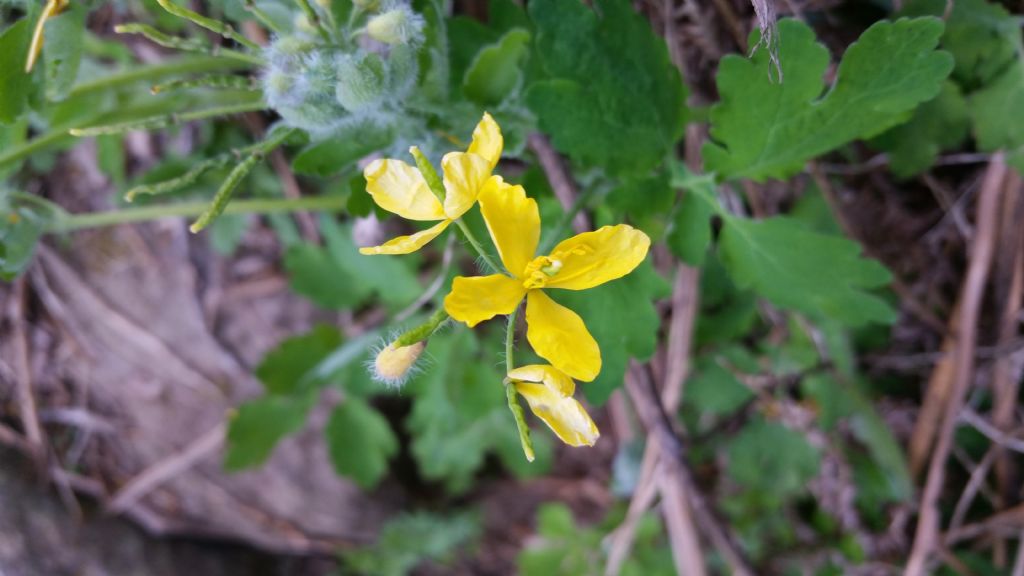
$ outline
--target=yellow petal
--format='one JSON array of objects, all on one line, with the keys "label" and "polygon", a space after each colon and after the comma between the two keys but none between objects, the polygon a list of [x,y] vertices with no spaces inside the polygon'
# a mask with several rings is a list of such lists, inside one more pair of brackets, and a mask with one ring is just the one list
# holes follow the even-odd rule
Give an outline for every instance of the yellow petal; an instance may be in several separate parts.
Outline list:
[{"label": "yellow petal", "polygon": [[507,375],[512,380],[537,383],[541,383],[557,391],[564,396],[573,396],[575,389],[575,384],[571,378],[552,366],[546,365],[527,365],[509,371]]},{"label": "yellow petal", "polygon": [[454,220],[460,217],[471,208],[476,201],[490,175],[490,166],[484,158],[475,154],[453,152],[445,155],[442,160],[443,182],[445,192],[444,211],[447,217]]},{"label": "yellow petal", "polygon": [[606,226],[596,231],[579,234],[560,243],[554,248],[549,257],[553,260],[561,263],[559,271],[546,283],[546,287],[576,290],[587,289],[627,275],[645,259],[650,245],[650,239],[646,234],[630,226],[621,224],[614,226]]},{"label": "yellow petal", "polygon": [[485,112],[481,120],[475,128],[473,133],[472,142],[467,151],[467,152],[479,155],[485,158],[489,163],[492,170],[499,161],[503,150],[503,137],[499,126],[489,113]]},{"label": "yellow petal", "polygon": [[599,374],[601,367],[601,355],[599,346],[591,335],[580,317],[573,311],[557,303],[540,290],[530,290],[527,295],[526,321],[528,325],[527,338],[536,353],[548,361],[556,368],[575,379],[590,382]]},{"label": "yellow petal", "polygon": [[392,239],[382,245],[371,247],[364,247],[359,249],[360,253],[366,255],[384,255],[406,254],[411,253],[416,251],[443,232],[452,221],[444,220],[436,225],[424,230],[408,236],[400,236]]},{"label": "yellow petal", "polygon": [[518,280],[499,274],[481,277],[456,277],[453,281],[452,289],[444,301],[445,309],[451,317],[472,327],[499,314],[510,314],[524,297],[526,290]]},{"label": "yellow petal", "polygon": [[540,236],[540,219],[536,200],[527,197],[523,186],[505,184],[500,176],[492,176],[487,182],[480,196],[480,205],[488,230],[506,268],[512,274],[521,277],[528,263],[533,259]]},{"label": "yellow petal", "polygon": [[381,208],[410,220],[426,221],[443,220],[445,216],[441,203],[434,195],[418,170],[402,161],[393,159],[378,159],[370,163],[364,170],[364,176],[367,182],[367,191]]},{"label": "yellow petal", "polygon": [[542,419],[561,440],[570,446],[593,446],[599,436],[599,432],[595,424],[581,404],[570,396],[564,396],[555,390],[542,384],[522,382],[515,383],[516,391],[526,399],[535,415]]}]

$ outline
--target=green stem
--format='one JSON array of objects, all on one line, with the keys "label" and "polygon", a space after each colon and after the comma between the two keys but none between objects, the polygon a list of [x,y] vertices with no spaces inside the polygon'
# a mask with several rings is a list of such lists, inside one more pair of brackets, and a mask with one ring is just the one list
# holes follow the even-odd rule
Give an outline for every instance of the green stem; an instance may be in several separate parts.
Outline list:
[{"label": "green stem", "polygon": [[400,335],[395,341],[395,347],[401,347],[408,346],[425,340],[431,336],[443,323],[449,319],[449,316],[443,308],[439,308],[430,316],[426,322],[407,331]]},{"label": "green stem", "polygon": [[319,15],[311,5],[308,0],[295,0],[307,19],[313,27],[315,27],[324,41],[330,43],[330,35],[324,27]]},{"label": "green stem", "polygon": [[502,267],[488,254],[484,251],[482,246],[468,227],[461,219],[456,219],[455,223],[463,233],[478,255],[484,260],[494,273],[504,274]]},{"label": "green stem", "polygon": [[268,14],[256,5],[254,0],[245,0],[243,4],[244,9],[251,13],[264,27],[279,35],[283,34],[284,32],[273,20]]},{"label": "green stem", "polygon": [[237,60],[258,66],[265,64],[264,60],[257,56],[238,51],[217,46],[210,46],[199,40],[195,39],[181,38],[167,34],[151,26],[140,23],[130,23],[115,26],[115,32],[121,34],[138,34],[163,47],[185,51],[206,54],[212,56],[219,56]]},{"label": "green stem", "polygon": [[[535,455],[530,436],[530,432],[523,409],[518,401],[518,395],[514,383],[506,379],[505,383],[507,403],[515,421],[523,451],[528,461],[534,461]],[[506,366],[506,374],[514,369],[514,342],[516,321],[519,308],[518,305],[507,318],[507,323],[505,347],[506,356],[505,360]]]},{"label": "green stem", "polygon": [[65,130],[52,130],[41,135],[31,139],[18,146],[13,147],[0,154],[0,168],[5,168],[9,165],[24,159],[36,152],[67,141],[72,141],[73,137]]},{"label": "green stem", "polygon": [[150,82],[170,76],[216,72],[223,72],[248,67],[243,62],[220,56],[196,55],[190,55],[171,60],[155,65],[138,67],[114,73],[75,85],[69,94],[69,98],[86,93],[112,89],[144,81]]},{"label": "green stem", "polygon": [[267,106],[261,100],[239,104],[228,105],[193,111],[155,116],[134,121],[80,128],[72,128],[69,132],[72,136],[85,137],[112,134],[120,134],[137,130],[153,130],[181,123],[247,112],[263,111]]},{"label": "green stem", "polygon": [[293,128],[280,130],[262,142],[240,163],[231,171],[218,190],[207,211],[202,214],[190,227],[191,233],[197,233],[207,226],[224,211],[230,201],[235,189],[256,165],[261,162],[265,155],[281,145],[286,139],[294,134],[298,130]]},{"label": "green stem", "polygon": [[[49,223],[46,232],[51,233],[63,233],[80,230],[136,222],[141,222],[176,217],[196,217],[208,209],[209,201],[158,205],[102,212],[73,214],[58,218]],[[342,212],[346,210],[347,198],[335,196],[319,196],[315,197],[253,199],[237,200],[229,204],[224,211],[225,214],[263,214],[286,213],[301,211],[315,211]]]},{"label": "green stem", "polygon": [[201,27],[205,28],[228,39],[234,40],[236,42],[253,50],[261,50],[260,46],[234,30],[231,26],[217,20],[206,17],[198,13],[175,4],[169,0],[156,0],[159,5],[166,11],[171,14],[190,21]]}]

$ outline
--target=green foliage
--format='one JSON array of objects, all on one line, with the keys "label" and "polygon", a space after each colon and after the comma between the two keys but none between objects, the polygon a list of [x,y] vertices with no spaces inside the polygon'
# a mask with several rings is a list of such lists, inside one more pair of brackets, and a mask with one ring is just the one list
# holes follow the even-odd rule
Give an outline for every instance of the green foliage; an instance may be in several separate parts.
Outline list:
[{"label": "green foliage", "polygon": [[[415,400],[406,424],[413,437],[412,452],[424,477],[443,482],[449,491],[459,492],[467,490],[487,451],[495,450],[507,464],[520,470],[523,459],[516,430],[506,405],[502,374],[495,368],[490,355],[479,357],[480,347],[473,334],[465,329],[446,334],[437,334],[429,340],[430,367],[408,387]],[[538,458],[531,468],[544,470],[550,457],[550,448],[535,442]]]},{"label": "green foliage", "polygon": [[685,403],[693,407],[698,414],[723,415],[731,414],[749,402],[754,396],[750,389],[738,380],[736,376],[726,367],[734,361],[730,356],[745,354],[741,348],[723,351],[723,362],[708,356],[703,356],[697,361],[694,372],[687,381],[686,388]]},{"label": "green foliage", "polygon": [[695,175],[686,170],[680,163],[674,166],[679,172],[673,176],[673,185],[683,189],[683,196],[676,207],[672,225],[667,240],[667,245],[676,257],[686,264],[698,267],[703,265],[711,240],[710,218],[718,211],[717,196],[717,186],[713,175]]},{"label": "green foliage", "polygon": [[498,104],[521,86],[523,79],[522,65],[528,54],[530,35],[526,30],[516,28],[509,31],[497,42],[485,47],[479,51],[466,71],[462,87],[463,91],[467,98],[482,105],[491,106]]},{"label": "green foliage", "polygon": [[341,345],[342,337],[338,330],[332,326],[318,325],[308,332],[285,340],[274,349],[267,353],[256,369],[255,374],[263,384],[269,395],[291,395],[309,388],[309,383],[303,383],[303,378],[310,369],[324,360],[327,356]]},{"label": "green foliage", "polygon": [[[953,76],[968,88],[986,84],[1007,68],[1015,58],[1017,50],[1021,48],[1020,22],[1000,4],[983,0],[959,0],[950,5],[943,0],[913,0],[905,5],[900,14],[908,16],[922,16],[927,15],[942,17],[946,20],[946,28],[942,38],[942,46],[954,56],[955,62]],[[951,5],[952,9],[947,16],[946,12]]]},{"label": "green foliage", "polygon": [[233,414],[229,415],[226,453],[224,463],[225,468],[229,470],[239,470],[259,465],[266,461],[276,446],[283,438],[300,430],[306,421],[306,417],[317,397],[314,392],[295,396],[267,396],[243,404]]},{"label": "green foliage", "polygon": [[[594,575],[603,573],[604,557],[602,553],[602,543],[610,530],[620,524],[620,515],[614,512],[599,527],[583,527],[577,525],[569,508],[563,504],[550,503],[541,507],[537,516],[537,532],[540,540],[529,543],[518,557],[518,573],[524,576],[563,576]],[[631,554],[619,573],[625,576],[667,576],[675,574],[674,564],[657,519],[652,515],[644,515],[637,526]]]},{"label": "green foliage", "polygon": [[47,226],[55,217],[54,207],[45,201],[32,195],[13,193],[0,189],[0,279],[10,281],[19,275],[28,265],[34,253],[36,244]]},{"label": "green foliage", "polygon": [[340,128],[329,138],[311,143],[295,156],[292,164],[297,173],[319,176],[330,176],[355,165],[356,161],[375,151],[388,147],[394,139],[393,131],[389,127],[366,123],[351,123]]},{"label": "green foliage", "polygon": [[86,8],[79,4],[71,4],[67,11],[53,18],[49,19],[45,25],[45,41],[42,57],[44,68],[46,97],[51,100],[61,100],[67,97],[77,76],[81,60],[84,41]]},{"label": "green foliage", "polygon": [[808,230],[799,222],[783,216],[761,221],[729,217],[721,235],[719,249],[723,263],[739,286],[748,286],[780,307],[828,317],[852,326],[875,322],[889,323],[895,320],[895,313],[887,303],[867,291],[886,285],[891,277],[888,271],[877,262],[862,258],[857,244],[845,238],[821,234]]},{"label": "green foliage", "polygon": [[992,83],[970,95],[970,108],[976,140],[980,149],[987,151],[1003,149],[1015,150],[1024,146],[1024,121],[1021,117],[1020,110],[1024,109],[1024,70],[1021,65],[1012,65]]},{"label": "green foliage", "polygon": [[370,488],[376,485],[388,470],[388,460],[398,452],[398,441],[391,429],[389,422],[360,398],[346,398],[333,412],[324,431],[332,463],[339,474],[350,477],[361,487]]},{"label": "green foliage", "polygon": [[728,454],[730,476],[745,489],[755,491],[770,498],[781,500],[804,490],[806,482],[818,473],[820,458],[819,450],[809,444],[803,435],[780,424],[758,420],[745,426],[729,445]]},{"label": "green foliage", "polygon": [[614,173],[644,173],[661,162],[681,135],[685,119],[684,103],[686,91],[662,41],[626,0],[598,0],[592,9],[577,0],[544,0],[529,3],[529,12],[536,28],[534,52],[541,60],[548,78],[533,84],[526,98],[542,130],[551,135],[554,146],[582,164],[603,167]]},{"label": "green foliage", "polygon": [[31,79],[24,70],[28,46],[32,31],[31,25],[26,18],[9,27],[0,34],[0,123],[8,124],[20,117],[26,107],[33,84]]},{"label": "green foliage", "polygon": [[375,294],[392,309],[398,309],[410,303],[420,295],[422,288],[418,280],[406,261],[392,258],[370,258],[360,255],[352,238],[351,225],[338,223],[325,215],[320,222],[326,246],[322,247],[306,244],[298,244],[289,249],[285,256],[285,266],[288,271],[292,289],[324,307],[341,309],[357,307]]},{"label": "green foliage", "polygon": [[947,80],[937,98],[918,106],[910,121],[889,130],[872,141],[872,145],[888,153],[892,173],[899,178],[909,178],[931,167],[941,151],[954,149],[960,146],[968,135],[969,123],[967,102],[956,84]]},{"label": "green foliage", "polygon": [[822,78],[830,60],[827,49],[815,41],[813,31],[800,21],[785,19],[778,23],[778,56],[783,78],[775,78],[768,51],[760,48],[750,60],[731,54],[721,60],[716,81],[722,100],[711,109],[711,137],[718,143],[707,143],[703,150],[706,168],[726,179],[746,178],[761,181],[770,178],[785,178],[799,172],[808,160],[856,139],[871,137],[900,122],[919,104],[935,97],[954,63],[948,53],[934,50],[944,29],[941,21],[933,17],[875,23],[848,49],[840,63],[835,84],[826,93]]},{"label": "green foliage", "polygon": [[579,314],[600,346],[602,357],[602,369],[595,381],[580,385],[589,401],[595,405],[603,405],[615,389],[621,386],[630,358],[644,361],[653,354],[657,345],[660,319],[653,302],[670,294],[670,287],[648,262],[641,265],[630,274],[625,277],[585,291],[548,291],[550,295]]},{"label": "green foliage", "polygon": [[405,576],[422,563],[428,561],[434,564],[447,564],[458,548],[467,546],[474,540],[480,529],[479,522],[474,516],[467,514],[446,517],[423,513],[415,513],[401,516],[387,523],[373,546],[342,553],[341,560],[344,566],[354,573],[378,576]]}]

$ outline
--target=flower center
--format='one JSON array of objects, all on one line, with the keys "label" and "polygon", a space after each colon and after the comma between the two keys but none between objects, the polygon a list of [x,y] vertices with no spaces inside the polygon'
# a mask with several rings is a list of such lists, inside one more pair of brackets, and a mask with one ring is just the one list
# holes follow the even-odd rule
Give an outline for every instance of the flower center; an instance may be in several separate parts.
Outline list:
[{"label": "flower center", "polygon": [[524,272],[524,277],[523,286],[527,289],[536,289],[543,288],[551,278],[557,274],[561,269],[563,264],[560,260],[553,259],[547,256],[541,256],[536,258],[528,264]]}]

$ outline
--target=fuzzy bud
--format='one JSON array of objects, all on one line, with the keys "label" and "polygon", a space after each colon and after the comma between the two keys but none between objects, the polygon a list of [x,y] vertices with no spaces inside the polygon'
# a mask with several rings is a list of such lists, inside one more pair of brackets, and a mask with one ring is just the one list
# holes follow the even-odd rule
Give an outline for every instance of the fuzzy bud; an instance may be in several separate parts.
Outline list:
[{"label": "fuzzy bud", "polygon": [[425,342],[421,341],[408,346],[396,347],[395,342],[390,343],[379,352],[373,362],[373,375],[375,379],[391,386],[400,386],[413,374],[416,362],[425,348]]},{"label": "fuzzy bud", "polygon": [[374,16],[367,21],[366,30],[370,37],[380,42],[391,45],[416,44],[422,41],[423,35],[424,21],[422,17],[414,12],[407,5],[400,5],[385,12]]},{"label": "fuzzy bud", "polygon": [[351,112],[356,113],[376,107],[383,95],[386,88],[387,74],[384,63],[378,54],[371,53],[359,55],[343,55],[337,59],[337,74],[336,97],[338,102],[346,109]]}]

